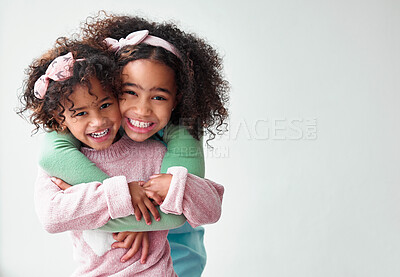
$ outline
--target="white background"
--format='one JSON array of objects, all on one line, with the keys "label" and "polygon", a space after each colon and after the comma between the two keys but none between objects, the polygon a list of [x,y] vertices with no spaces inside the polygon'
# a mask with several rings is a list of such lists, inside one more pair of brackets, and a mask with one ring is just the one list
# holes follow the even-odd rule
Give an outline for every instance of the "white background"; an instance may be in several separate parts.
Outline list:
[{"label": "white background", "polygon": [[231,84],[230,133],[211,143],[215,149],[207,152],[207,177],[225,185],[226,189],[221,220],[217,224],[206,227],[206,242],[208,261],[204,276],[275,276],[279,277],[400,276],[400,152],[399,148],[400,84],[400,5],[398,1],[380,0],[298,1],[235,1],[231,0],[213,1],[68,1],[1,0],[0,5],[0,113],[1,117],[0,204],[0,275],[8,277],[21,276],[68,276],[75,266],[68,234],[49,235],[40,226],[33,209],[33,192],[40,135],[30,136],[31,126],[16,115],[13,109],[18,105],[17,96],[21,91],[24,70],[33,59],[51,47],[56,37],[72,33],[86,17],[101,9],[149,17],[154,20],[174,20],[185,30],[194,32],[208,40],[224,56],[226,76]]}]

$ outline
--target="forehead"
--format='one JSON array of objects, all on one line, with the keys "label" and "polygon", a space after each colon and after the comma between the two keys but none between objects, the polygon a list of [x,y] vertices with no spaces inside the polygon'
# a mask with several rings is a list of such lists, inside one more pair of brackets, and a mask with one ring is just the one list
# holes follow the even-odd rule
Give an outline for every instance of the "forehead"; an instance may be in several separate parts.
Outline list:
[{"label": "forehead", "polygon": [[142,59],[138,60],[132,61],[125,65],[122,71],[122,79],[123,83],[128,82],[138,82],[142,85],[149,86],[167,86],[171,87],[175,86],[175,72],[169,67],[164,64],[157,61],[146,59]]},{"label": "forehead", "polygon": [[66,101],[66,106],[72,106],[71,100],[73,103],[74,107],[96,105],[98,102],[107,97],[114,98],[111,91],[104,89],[101,84],[97,79],[90,79],[90,87],[85,84],[77,84],[73,89],[72,94],[68,97],[70,101]]}]

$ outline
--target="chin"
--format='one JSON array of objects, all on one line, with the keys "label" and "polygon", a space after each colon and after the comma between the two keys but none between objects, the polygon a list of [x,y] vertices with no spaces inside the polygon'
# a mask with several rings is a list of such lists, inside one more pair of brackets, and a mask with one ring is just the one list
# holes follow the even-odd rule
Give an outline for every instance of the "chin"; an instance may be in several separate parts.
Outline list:
[{"label": "chin", "polygon": [[134,141],[138,142],[142,142],[146,141],[149,137],[134,136],[130,136],[130,138]]},{"label": "chin", "polygon": [[103,150],[108,148],[109,146],[108,144],[107,146],[103,146],[94,148],[96,150]]},{"label": "chin", "polygon": [[101,145],[97,144],[96,144],[89,145],[91,144],[87,145],[93,149],[98,150],[102,150],[106,149],[110,147],[112,143],[106,142],[108,143],[99,144]]},{"label": "chin", "polygon": [[143,142],[150,138],[152,136],[147,134],[145,135],[131,132],[127,132],[128,137],[134,141],[139,142]]}]

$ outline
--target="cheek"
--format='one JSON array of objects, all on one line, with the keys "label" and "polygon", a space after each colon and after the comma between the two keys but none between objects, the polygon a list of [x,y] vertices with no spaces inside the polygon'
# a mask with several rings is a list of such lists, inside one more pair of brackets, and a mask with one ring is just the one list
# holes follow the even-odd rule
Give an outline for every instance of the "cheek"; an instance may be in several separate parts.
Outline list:
[{"label": "cheek", "polygon": [[119,125],[121,124],[122,117],[120,112],[118,111],[117,115],[116,116],[116,120]]},{"label": "cheek", "polygon": [[128,101],[124,99],[122,100],[120,100],[119,103],[119,110],[122,115],[126,110],[128,106]]},{"label": "cheek", "polygon": [[160,117],[162,117],[162,120],[166,122],[169,122],[172,112],[172,107],[167,107],[169,108],[165,108],[161,114],[160,112]]},{"label": "cheek", "polygon": [[108,116],[111,120],[117,123],[121,121],[121,114],[119,105],[117,105],[109,112]]},{"label": "cheek", "polygon": [[74,136],[79,137],[85,132],[85,126],[82,122],[76,123],[78,122],[71,122],[71,120],[69,120],[65,122],[64,126],[68,128],[68,129]]},{"label": "cheek", "polygon": [[118,123],[121,119],[121,115],[118,109],[118,112],[115,112],[109,116],[112,120],[113,122]]},{"label": "cheek", "polygon": [[78,122],[77,121],[76,118],[70,118],[66,117],[63,123],[61,124],[70,129],[72,129],[76,128],[80,125],[76,123]]}]

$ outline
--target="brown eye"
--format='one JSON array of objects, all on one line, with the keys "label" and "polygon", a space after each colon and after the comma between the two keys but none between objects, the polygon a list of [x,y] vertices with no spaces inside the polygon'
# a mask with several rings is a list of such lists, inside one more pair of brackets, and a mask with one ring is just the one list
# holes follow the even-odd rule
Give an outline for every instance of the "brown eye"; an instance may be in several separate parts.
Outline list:
[{"label": "brown eye", "polygon": [[75,115],[76,116],[82,116],[87,114],[87,112],[80,112]]},{"label": "brown eye", "polygon": [[136,97],[137,93],[136,92],[127,90],[128,91],[124,91],[124,93],[132,95],[135,95]]},{"label": "brown eye", "polygon": [[167,99],[161,96],[156,96],[151,99],[158,100],[165,100]]},{"label": "brown eye", "polygon": [[112,103],[104,103],[106,104],[102,104],[100,108],[100,109],[104,109],[109,107],[111,104]]}]

